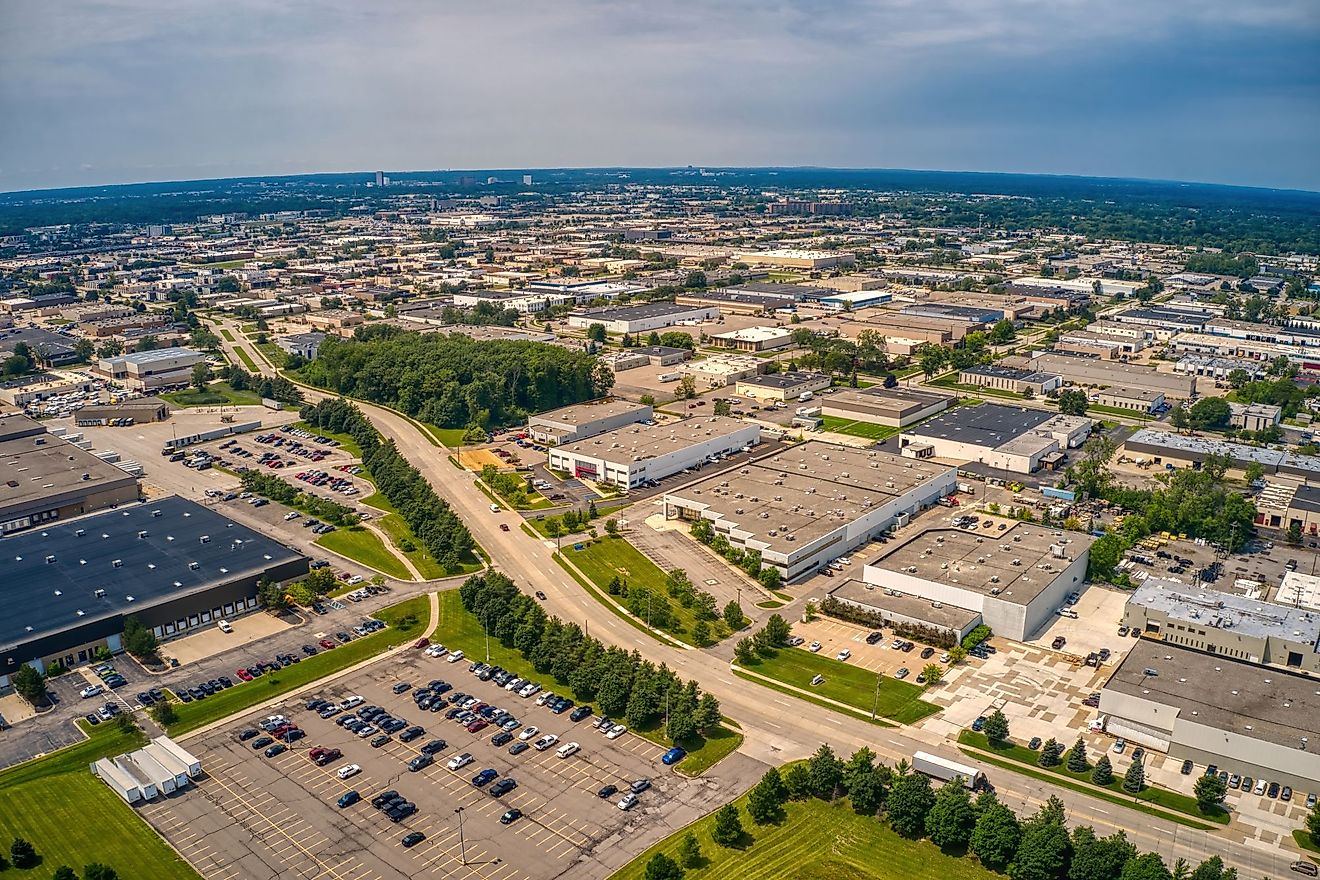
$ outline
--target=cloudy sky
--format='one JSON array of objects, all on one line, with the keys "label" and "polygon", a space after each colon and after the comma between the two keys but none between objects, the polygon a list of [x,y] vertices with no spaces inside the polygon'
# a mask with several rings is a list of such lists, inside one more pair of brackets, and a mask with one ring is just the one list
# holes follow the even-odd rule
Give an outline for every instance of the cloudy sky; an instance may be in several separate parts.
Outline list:
[{"label": "cloudy sky", "polygon": [[1311,0],[552,0],[0,0],[0,191],[88,184],[322,171],[629,165],[800,165],[1035,172],[1173,179],[1320,190],[1320,3]]}]

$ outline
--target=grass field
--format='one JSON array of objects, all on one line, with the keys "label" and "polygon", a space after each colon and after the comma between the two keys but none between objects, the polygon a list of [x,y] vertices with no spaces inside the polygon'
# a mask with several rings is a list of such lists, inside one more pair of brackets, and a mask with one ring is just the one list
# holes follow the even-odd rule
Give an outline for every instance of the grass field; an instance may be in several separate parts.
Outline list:
[{"label": "grass field", "polygon": [[337,529],[321,536],[315,541],[317,545],[347,557],[389,576],[404,580],[411,580],[412,576],[395,554],[387,548],[376,534],[360,526],[353,526]]},{"label": "grass field", "polygon": [[249,371],[255,374],[260,373],[256,363],[244,348],[235,346],[234,350]]},{"label": "grass field", "polygon": [[[1303,829],[1297,829],[1293,831],[1293,837],[1294,841],[1298,847],[1309,852],[1320,854],[1320,846],[1310,839],[1310,835]],[[1317,861],[1316,857],[1312,856],[1310,861]]]},{"label": "grass field", "polygon": [[[450,649],[459,648],[471,659],[484,659],[522,676],[545,682],[551,678],[537,673],[530,662],[514,649],[506,647],[493,637],[487,642],[481,622],[463,607],[457,589],[439,592],[440,623],[431,638]],[[698,775],[735,750],[742,741],[742,734],[722,725],[707,738],[699,736],[677,743],[689,753],[677,768],[688,775]],[[661,730],[639,730],[634,732],[664,746],[671,744]],[[563,694],[569,692],[564,682],[557,682]],[[595,711],[599,712],[599,706],[592,704]]]},{"label": "grass field", "polygon": [[[880,820],[855,814],[846,799],[830,804],[816,799],[786,804],[786,818],[779,824],[760,826],[753,823],[745,810],[747,797],[735,800],[746,833],[742,847],[729,849],[712,842],[713,813],[689,826],[699,842],[704,864],[686,871],[685,880],[712,880],[736,877],[740,880],[914,880],[995,880],[1002,877],[981,867],[974,859],[946,855],[928,841],[912,841],[901,837]],[[646,862],[657,852],[665,852],[677,861],[678,844],[689,828],[671,835],[612,875],[611,880],[644,880]]]},{"label": "grass field", "polygon": [[[878,716],[904,724],[914,723],[938,711],[939,707],[920,699],[924,688],[886,676],[879,677],[879,699],[876,701],[877,673],[798,648],[782,648],[769,657],[760,656],[743,668],[864,711],[869,714],[874,704]],[[826,679],[820,685],[812,686],[811,681],[818,673]]]},{"label": "grass field", "polygon": [[[1016,744],[991,744],[984,734],[966,730],[960,732],[958,739],[960,744],[974,747],[1000,756],[1009,761],[1035,768],[1048,775],[1062,776],[1073,780],[1098,797],[1107,792],[1111,801],[1131,806],[1135,801],[1154,805],[1203,820],[1227,825],[1231,818],[1226,810],[1217,809],[1209,813],[1201,811],[1194,797],[1155,786],[1148,785],[1140,794],[1132,795],[1122,789],[1122,773],[1116,773],[1112,784],[1103,788],[1091,782],[1089,770],[1081,773],[1074,773],[1062,765],[1051,768],[1038,768],[1039,753]],[[1089,755],[1092,764],[1099,755]]]},{"label": "grass field", "polygon": [[456,448],[460,447],[463,436],[465,433],[465,429],[456,428],[452,429],[441,428],[431,425],[426,425],[425,429],[433,438],[446,447],[452,448]]},{"label": "grass field", "polygon": [[[567,560],[575,565],[603,592],[611,580],[616,576],[632,585],[644,587],[667,599],[677,621],[675,626],[663,629],[676,635],[690,634],[697,620],[693,612],[668,595],[665,587],[666,573],[647,557],[622,538],[607,538],[585,544],[583,551],[576,551],[571,544],[566,544],[561,552]],[[709,621],[712,639],[719,640],[728,635],[728,629],[722,620]]]},{"label": "grass field", "polygon": [[[396,513],[388,513],[376,520],[376,524],[389,536],[397,551],[406,556],[426,580],[445,577],[447,573],[433,556],[416,537],[402,516]],[[414,549],[410,552],[403,549],[404,542],[410,542]]]},{"label": "grass field", "polygon": [[269,363],[278,368],[282,368],[287,361],[288,355],[274,343],[269,341],[265,343],[258,343],[254,342],[253,345]]},{"label": "grass field", "polygon": [[268,673],[252,682],[243,683],[200,701],[176,705],[178,720],[168,728],[171,735],[187,732],[242,711],[253,705],[288,692],[369,658],[403,642],[409,641],[422,634],[429,617],[429,600],[424,594],[384,609],[371,616],[391,624],[385,629],[307,658],[301,662],[274,673]]},{"label": "grass field", "polygon": [[220,406],[225,405],[259,405],[261,401],[260,395],[250,391],[236,391],[224,382],[213,382],[204,390],[193,388],[160,394],[161,398],[180,407]]},{"label": "grass field", "polygon": [[880,441],[899,433],[899,429],[866,422],[829,416],[824,416],[822,420],[822,428],[828,431]]}]

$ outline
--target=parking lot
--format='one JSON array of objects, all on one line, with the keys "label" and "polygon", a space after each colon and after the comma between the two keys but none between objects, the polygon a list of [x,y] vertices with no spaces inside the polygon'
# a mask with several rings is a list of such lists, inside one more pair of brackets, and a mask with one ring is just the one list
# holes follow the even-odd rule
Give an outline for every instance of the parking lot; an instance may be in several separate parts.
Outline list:
[{"label": "parking lot", "polygon": [[[667,833],[671,821],[684,822],[714,808],[723,796],[710,780],[694,781],[672,773],[660,763],[663,748],[631,734],[609,741],[586,720],[577,723],[468,674],[467,667],[411,652],[336,683],[318,696],[342,702],[353,694],[427,730],[409,745],[395,738],[378,747],[305,708],[305,697],[290,700],[185,744],[201,759],[207,776],[192,792],[141,808],[143,815],[209,878],[324,877],[346,880],[424,876],[451,876],[503,880],[577,876],[579,857],[607,840],[613,846],[650,824]],[[524,724],[515,734],[532,725],[582,745],[579,753],[560,759],[555,749],[529,749],[516,756],[490,742],[495,727],[473,734],[437,712],[420,711],[409,693],[393,694],[392,688],[399,680],[417,686],[440,677],[461,691],[513,711]],[[287,752],[270,758],[237,737],[238,732],[272,713],[284,714],[308,733]],[[371,797],[390,788],[417,805],[417,812],[395,824],[370,804]],[[516,788],[499,798],[470,782],[485,767],[517,782]],[[406,764],[433,738],[448,741],[430,766],[411,773]],[[632,781],[644,778],[653,780],[637,806],[626,813],[615,805]],[[316,746],[340,749],[343,756],[320,768],[306,754]],[[349,790],[359,791],[363,800],[342,810],[335,803]],[[473,761],[458,770],[447,769],[451,757],[470,752]],[[426,835],[415,847],[403,848],[401,839],[412,831]],[[514,807],[524,815],[506,826],[499,817]],[[341,780],[336,771],[353,762],[361,771]],[[596,792],[612,783],[621,793],[602,799]]]},{"label": "parking lot", "polygon": [[[807,623],[793,623],[793,634],[805,640],[798,650],[807,650],[814,641],[822,645],[817,653],[823,657],[835,658],[840,650],[847,649],[852,653],[846,662],[850,665],[881,672],[893,678],[900,668],[908,668],[910,677],[912,681],[927,663],[938,662],[945,649],[932,647],[932,656],[922,659],[921,654],[928,646],[920,642],[914,642],[914,646],[909,652],[894,648],[892,644],[896,637],[890,629],[886,628],[884,638],[874,644],[868,644],[866,638],[873,630],[851,623],[823,616]],[[955,667],[952,674],[956,676],[959,668]]]}]

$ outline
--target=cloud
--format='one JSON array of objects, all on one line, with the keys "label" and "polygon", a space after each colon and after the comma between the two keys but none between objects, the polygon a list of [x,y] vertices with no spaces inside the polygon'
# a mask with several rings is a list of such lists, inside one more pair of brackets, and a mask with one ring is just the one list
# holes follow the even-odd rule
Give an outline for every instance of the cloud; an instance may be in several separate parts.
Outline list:
[{"label": "cloud", "polygon": [[1309,154],[1320,130],[1320,68],[1310,62],[1320,45],[1320,17],[1312,0],[1267,0],[1263,2],[1111,0],[760,0],[660,4],[638,0],[561,0],[555,3],[316,0],[101,0],[8,0],[0,33],[0,118],[19,122],[0,127],[0,189],[196,176],[394,168],[666,164],[800,164],[1005,170],[1180,178],[1320,188],[1320,169]]}]

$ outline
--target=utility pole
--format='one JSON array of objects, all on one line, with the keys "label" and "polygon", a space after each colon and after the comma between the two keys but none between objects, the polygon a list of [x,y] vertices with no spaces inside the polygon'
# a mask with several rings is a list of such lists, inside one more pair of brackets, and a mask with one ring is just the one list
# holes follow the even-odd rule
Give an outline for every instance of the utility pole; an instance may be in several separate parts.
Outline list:
[{"label": "utility pole", "polygon": [[489,663],[490,659],[489,641],[488,622],[488,608],[483,609],[483,626],[485,641],[486,662]]},{"label": "utility pole", "polygon": [[873,702],[873,706],[871,714],[871,720],[875,721],[877,716],[878,706],[878,700],[880,692],[882,680],[882,673],[877,671],[875,692]]}]

